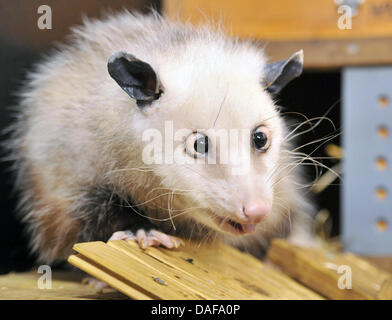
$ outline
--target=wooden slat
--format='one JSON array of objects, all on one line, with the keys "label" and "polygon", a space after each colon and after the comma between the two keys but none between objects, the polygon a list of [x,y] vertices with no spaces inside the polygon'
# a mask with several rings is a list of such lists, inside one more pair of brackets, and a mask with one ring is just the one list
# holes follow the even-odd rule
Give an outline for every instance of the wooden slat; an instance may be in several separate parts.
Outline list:
[{"label": "wooden slat", "polygon": [[[285,241],[277,239],[273,241],[272,245],[268,253],[268,259],[273,263],[279,266],[287,274],[310,288],[331,299],[390,299],[392,296],[392,285],[391,287],[392,276],[390,273],[383,271],[364,260],[349,253],[341,253],[331,252],[318,248],[299,248]],[[347,266],[351,268],[352,278],[352,289],[340,289],[338,285],[338,281],[344,274],[339,274],[336,269],[340,266]]]},{"label": "wooden slat", "polygon": [[186,261],[192,259],[192,264],[180,264],[181,267],[185,267],[189,272],[194,273],[196,268],[205,273],[229,284],[234,290],[247,290],[249,295],[250,300],[256,292],[270,299],[322,299],[319,295],[308,289],[300,285],[285,275],[273,269],[252,256],[224,244],[218,244],[214,246],[205,246],[199,247],[196,244],[189,243],[180,251],[161,251],[165,249],[149,248],[146,252],[151,255],[168,263],[175,267],[179,267],[178,261]]},{"label": "wooden slat", "polygon": [[364,259],[375,265],[381,269],[385,271],[392,273],[392,256],[365,256]]},{"label": "wooden slat", "polygon": [[289,57],[292,53],[302,49],[304,50],[304,67],[308,69],[330,69],[339,68],[345,66],[379,65],[392,64],[392,38],[365,38],[361,39],[327,40],[312,40],[306,41],[302,40],[294,41],[270,41],[264,42],[265,51],[268,57],[273,61],[277,61]]},{"label": "wooden slat", "polygon": [[173,281],[185,286],[191,291],[193,291],[198,295],[206,299],[248,299],[245,294],[225,288],[223,288],[218,284],[212,284],[205,280],[187,272],[183,272],[183,270],[169,266],[154,258],[148,255],[147,255],[138,248],[134,247],[133,245],[138,246],[132,242],[128,243],[123,241],[109,241],[108,245],[113,247],[123,252],[132,258],[138,261],[147,267],[152,268],[158,272],[163,273]]},{"label": "wooden slat", "polygon": [[130,285],[123,279],[119,278],[114,274],[108,270],[92,262],[92,261],[81,255],[72,255],[68,258],[68,262],[82,270],[84,270],[94,277],[106,283],[110,283],[112,288],[114,288],[119,291],[134,299],[150,300],[154,298],[134,288]]},{"label": "wooden slat", "polygon": [[[173,250],[166,250],[162,248],[147,248],[145,251],[146,254],[158,260],[164,264],[181,271],[190,276],[195,276],[199,281],[206,282],[215,287],[221,288],[233,299],[270,299],[269,295],[262,291],[261,293],[247,288],[222,272],[226,269],[226,266],[224,265],[202,261],[201,257],[202,253],[206,251],[206,248],[203,248],[196,253],[192,251],[191,246],[186,249],[181,247],[181,251]],[[207,254],[207,256],[213,257],[219,253],[214,246],[214,254]],[[132,242],[128,243],[136,250],[138,250],[137,245]]]},{"label": "wooden slat", "polygon": [[113,288],[105,288],[103,292],[97,293],[93,287],[82,283],[82,279],[85,275],[80,272],[75,271],[53,270],[51,277],[51,288],[41,289],[38,286],[38,280],[43,274],[38,274],[36,269],[31,271],[18,273],[13,272],[4,275],[0,275],[0,300],[82,300],[121,299],[123,300],[129,298]]},{"label": "wooden slat", "polygon": [[363,5],[358,16],[353,19],[353,28],[349,30],[340,30],[337,26],[338,14],[333,0],[310,1],[306,0],[293,1],[289,0],[276,1],[264,0],[255,0],[248,2],[245,7],[242,2],[221,0],[216,1],[202,0],[165,0],[164,5],[164,11],[168,18],[174,20],[188,21],[197,24],[206,20],[223,21],[224,26],[228,33],[244,38],[251,38],[260,40],[268,57],[275,61],[287,58],[297,51],[303,49],[305,54],[304,67],[308,69],[332,69],[347,66],[392,64],[392,22],[387,6],[392,7],[392,0],[367,0]]},{"label": "wooden slat", "polygon": [[[138,261],[132,258],[120,251],[102,242],[91,242],[89,243],[81,243],[74,245],[74,250],[91,260],[110,270],[118,276],[127,280],[132,283],[134,288],[156,299],[185,299],[189,300],[194,299],[203,299],[204,297],[198,295],[191,291],[185,286],[177,282],[173,281],[166,275],[142,264]],[[89,273],[89,270],[83,270]]]},{"label": "wooden slat", "polygon": [[211,18],[217,21],[222,21],[223,25],[235,35],[242,37],[250,37],[268,40],[303,40],[326,39],[348,39],[392,37],[392,21],[390,17],[392,4],[392,0],[366,0],[360,7],[359,14],[352,21],[352,29],[339,29],[337,25],[339,16],[337,10],[338,8],[333,0],[320,0],[316,1],[302,0],[282,0],[278,1],[264,0],[248,0],[245,5],[243,1],[231,0],[164,0],[164,13],[171,19],[179,18],[184,21],[189,21],[196,24]]},{"label": "wooden slat", "polygon": [[[296,282],[285,274],[270,267],[254,257],[252,255],[244,253],[232,247],[226,245],[222,247],[224,254],[220,256],[220,264],[229,263],[232,267],[232,277],[236,276],[244,282],[251,283],[255,290],[259,289],[269,291],[269,296],[274,299],[323,299],[321,296]],[[244,266],[248,267],[250,272],[244,272]],[[223,257],[225,257],[232,257],[229,259]]]},{"label": "wooden slat", "polygon": [[[133,241],[128,242],[120,241],[109,241],[107,245],[101,242],[83,243],[73,246],[80,256],[70,256],[69,262],[135,299],[139,299],[134,291],[140,289],[146,298],[173,299],[316,299],[322,299],[319,295],[297,283],[285,275],[264,264],[256,258],[223,244],[197,247],[198,245],[190,242],[178,249],[150,248],[143,250]],[[158,283],[155,279],[159,279]]]}]

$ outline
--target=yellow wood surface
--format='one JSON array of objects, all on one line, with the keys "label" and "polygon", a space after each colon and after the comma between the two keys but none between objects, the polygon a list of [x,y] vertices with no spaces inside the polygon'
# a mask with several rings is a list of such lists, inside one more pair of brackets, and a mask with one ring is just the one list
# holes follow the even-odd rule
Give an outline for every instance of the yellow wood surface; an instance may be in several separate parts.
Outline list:
[{"label": "yellow wood surface", "polygon": [[267,40],[301,40],[324,39],[345,39],[385,37],[392,37],[392,22],[391,15],[392,0],[366,0],[359,8],[358,15],[352,19],[352,29],[339,29],[337,24],[339,16],[337,6],[333,0],[319,0],[315,1],[305,0],[281,0],[277,1],[265,0],[249,0],[245,2],[238,0],[164,0],[164,11],[169,18],[174,19],[188,20],[195,24],[212,18],[217,21],[222,21],[223,25],[234,34],[243,37],[249,37]]},{"label": "yellow wood surface", "polygon": [[188,21],[194,24],[198,24],[207,21],[220,21],[227,33],[244,38],[259,39],[267,55],[272,61],[285,59],[302,48],[305,54],[304,67],[314,69],[338,68],[346,66],[392,64],[392,0],[366,0],[360,7],[358,15],[352,19],[352,29],[339,29],[337,25],[339,16],[334,0],[281,0],[277,1],[263,0],[252,0],[244,2],[237,0],[164,0],[164,13],[169,19],[174,20]]},{"label": "yellow wood surface", "polygon": [[34,271],[18,273],[13,272],[5,275],[0,275],[0,300],[65,300],[76,300],[127,299],[128,297],[111,288],[104,289],[102,293],[97,293],[93,287],[81,283],[84,276],[81,272],[71,271],[53,271],[52,276],[52,289],[40,289],[38,286],[38,279],[43,275]]},{"label": "yellow wood surface", "polygon": [[[80,255],[70,257],[69,262],[103,281],[134,299],[144,298],[153,299],[322,299],[319,295],[299,284],[280,272],[263,263],[250,255],[223,244],[199,247],[195,244],[189,243],[177,249],[149,248],[142,250],[133,242],[120,241],[110,241],[106,244],[102,242],[79,243],[73,247]],[[145,297],[136,296],[135,291],[140,291]],[[97,273],[96,268],[102,269],[103,273]],[[85,259],[89,263],[84,263]]]},{"label": "yellow wood surface", "polygon": [[346,66],[371,65],[392,64],[392,38],[366,38],[362,39],[324,40],[276,41],[268,41],[264,42],[264,49],[267,55],[272,61],[276,61],[286,59],[293,53],[301,49],[304,49],[304,67],[310,69],[331,69]]},{"label": "yellow wood surface", "polygon": [[[331,299],[392,299],[392,274],[378,268],[369,262],[350,253],[338,253],[316,248],[301,248],[294,246],[283,240],[275,239],[268,253],[268,259],[273,263],[281,268],[283,272],[324,296]],[[349,267],[351,276],[351,289],[344,289],[338,287],[339,279],[346,275]]]},{"label": "yellow wood surface", "polygon": [[[226,245],[202,246],[191,243],[174,250],[162,248],[154,248],[140,249],[136,243],[121,241],[97,242],[77,244],[74,248],[80,253],[70,256],[69,261],[92,276],[108,283],[115,289],[105,288],[102,293],[97,293],[93,287],[80,283],[85,274],[78,271],[53,271],[52,289],[38,289],[38,280],[42,275],[35,271],[20,273],[12,273],[0,276],[0,299],[125,299],[129,297],[136,299],[322,299],[322,296],[332,299],[392,299],[392,279],[389,267],[392,258],[371,258],[376,264],[382,260],[381,266],[386,270],[380,269],[366,260],[348,253],[339,253],[334,249],[329,250],[321,248],[313,249],[299,248],[283,240],[274,240],[270,249],[266,263]],[[352,271],[352,290],[342,290],[338,288],[338,281],[342,274],[338,274],[336,268],[343,265],[349,266]]]}]

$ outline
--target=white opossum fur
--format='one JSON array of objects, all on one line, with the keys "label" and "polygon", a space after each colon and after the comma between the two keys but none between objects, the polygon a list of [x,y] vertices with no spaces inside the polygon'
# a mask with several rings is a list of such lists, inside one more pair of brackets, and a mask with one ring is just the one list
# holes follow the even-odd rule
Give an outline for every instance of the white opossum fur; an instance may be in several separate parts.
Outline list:
[{"label": "white opossum fur", "polygon": [[[206,241],[220,239],[258,255],[266,248],[271,237],[280,236],[303,240],[312,238],[311,223],[312,205],[298,186],[302,176],[289,157],[290,144],[285,138],[288,132],[271,95],[261,85],[266,62],[265,54],[252,42],[227,38],[220,29],[209,26],[196,27],[167,21],[156,14],[145,16],[123,12],[108,17],[104,20],[85,20],[84,25],[73,29],[69,42],[60,46],[30,73],[20,96],[19,115],[10,144],[17,174],[16,184],[21,193],[19,212],[31,235],[31,247],[41,261],[48,262],[65,259],[72,251],[72,245],[78,241],[107,240],[111,233],[122,230],[123,224],[112,211],[115,205],[129,216],[147,215],[157,229],[169,234]],[[173,121],[174,131],[182,128],[199,129],[253,129],[262,123],[270,130],[271,145],[266,153],[252,152],[248,155],[251,166],[247,175],[232,175],[233,164],[160,164],[146,165],[142,160],[142,151],[146,144],[142,137],[145,129],[154,128],[164,133],[165,120]],[[145,107],[138,105],[108,74],[107,62],[117,52],[126,52],[150,65],[156,74],[158,84],[164,93]],[[271,213],[252,234],[234,235],[224,232],[210,219],[215,215],[236,221],[234,213],[242,203],[255,196],[272,205]],[[174,149],[185,142],[175,140]],[[127,207],[130,198],[134,207]],[[112,203],[114,198],[123,204]]]}]

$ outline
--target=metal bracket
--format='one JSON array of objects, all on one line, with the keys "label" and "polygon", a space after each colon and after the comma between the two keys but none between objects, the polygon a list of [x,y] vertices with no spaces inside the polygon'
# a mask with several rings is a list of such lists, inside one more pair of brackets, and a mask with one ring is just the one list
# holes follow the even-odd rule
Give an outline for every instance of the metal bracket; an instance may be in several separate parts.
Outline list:
[{"label": "metal bracket", "polygon": [[375,67],[347,67],[343,69],[342,85],[343,107],[343,147],[344,151],[343,166],[342,212],[342,239],[346,249],[358,254],[371,255],[392,255],[392,249],[392,142],[392,80],[392,66]]}]

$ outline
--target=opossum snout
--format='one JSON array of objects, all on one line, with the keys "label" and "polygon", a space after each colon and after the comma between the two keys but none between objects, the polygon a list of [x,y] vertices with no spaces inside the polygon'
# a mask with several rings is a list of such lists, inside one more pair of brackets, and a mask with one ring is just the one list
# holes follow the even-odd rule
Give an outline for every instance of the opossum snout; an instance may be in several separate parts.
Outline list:
[{"label": "opossum snout", "polygon": [[251,224],[258,224],[268,216],[271,210],[271,206],[265,202],[261,200],[253,200],[246,203],[242,206],[242,210],[238,210],[236,213],[237,218],[242,222],[240,223]]}]

